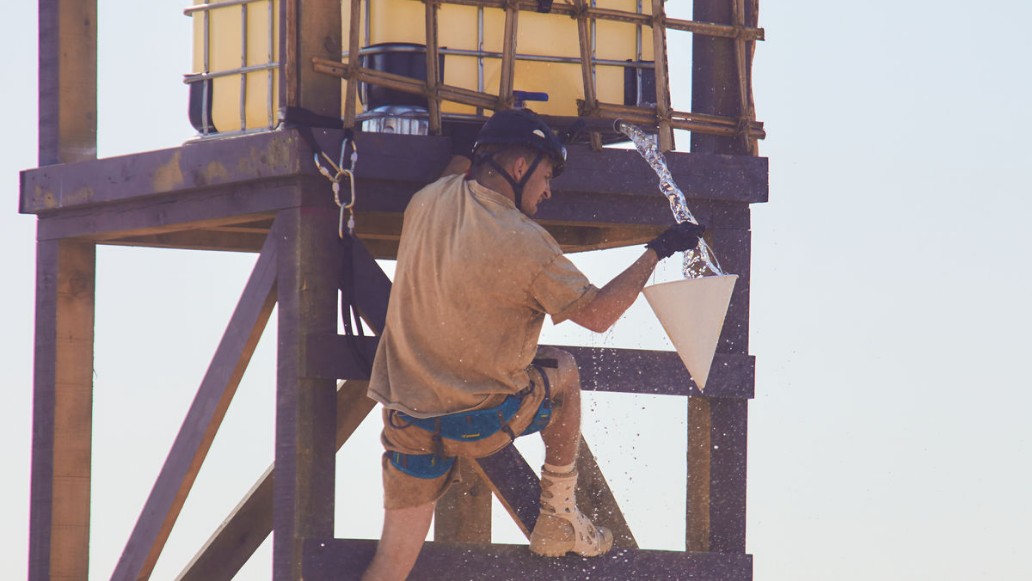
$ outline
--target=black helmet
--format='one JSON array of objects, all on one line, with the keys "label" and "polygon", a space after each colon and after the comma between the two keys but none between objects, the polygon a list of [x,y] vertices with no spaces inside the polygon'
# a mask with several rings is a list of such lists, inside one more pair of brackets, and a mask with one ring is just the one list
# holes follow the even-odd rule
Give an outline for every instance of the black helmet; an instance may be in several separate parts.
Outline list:
[{"label": "black helmet", "polygon": [[[524,187],[543,158],[547,156],[553,164],[552,177],[558,177],[565,169],[566,149],[545,122],[530,109],[510,109],[497,112],[487,121],[478,134],[473,148],[475,165],[486,163],[492,166],[512,187],[515,197],[514,202],[517,210],[522,210],[522,196]],[[520,181],[516,181],[495,159],[492,153],[478,152],[482,145],[523,145],[539,152]]]},{"label": "black helmet", "polygon": [[548,125],[535,113],[528,109],[509,109],[496,112],[485,124],[478,134],[474,146],[474,159],[477,159],[476,151],[480,146],[492,144],[523,145],[537,150],[551,159],[553,166],[553,177],[559,176],[565,169],[566,149]]}]

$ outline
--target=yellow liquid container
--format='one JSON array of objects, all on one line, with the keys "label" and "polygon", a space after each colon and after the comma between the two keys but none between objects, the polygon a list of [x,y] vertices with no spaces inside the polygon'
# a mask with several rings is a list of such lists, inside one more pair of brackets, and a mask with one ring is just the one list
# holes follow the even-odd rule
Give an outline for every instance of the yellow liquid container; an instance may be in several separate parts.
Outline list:
[{"label": "yellow liquid container", "polygon": [[[548,102],[531,102],[526,104],[539,113],[560,116],[578,115],[577,100],[585,98],[577,21],[565,15],[521,11],[518,16],[514,91],[548,93]],[[442,4],[438,14],[438,45],[444,57],[443,82],[449,85],[498,95],[500,87],[501,57],[504,41],[505,13],[502,9]],[[638,95],[624,95],[632,78],[637,89],[636,68],[616,65],[629,61],[653,61],[651,27],[642,27],[639,41],[639,26],[622,22],[596,21],[595,26],[594,58],[604,64],[595,65],[596,95],[599,101],[635,105],[641,100]],[[365,0],[364,5],[368,12],[368,34],[363,34],[362,47],[398,43],[425,45],[425,25],[424,4],[417,0]],[[637,12],[638,0],[596,0],[593,4],[599,8]],[[475,108],[451,102],[444,102],[441,110],[446,114],[475,114]],[[654,101],[654,73],[645,67],[644,101]]]},{"label": "yellow liquid container", "polygon": [[195,74],[186,76],[191,88],[190,118],[195,128],[203,134],[214,132],[226,133],[270,129],[275,126],[278,107],[279,60],[279,0],[250,0],[237,5],[221,5],[195,0],[194,6],[186,11],[192,17],[194,30],[193,67]]},{"label": "yellow liquid container", "polygon": [[[279,0],[246,0],[237,5],[197,0],[186,12],[192,17],[194,30],[193,65],[195,73],[186,77],[191,86],[190,118],[199,133],[232,133],[274,128],[278,107]],[[577,116],[577,100],[585,97],[577,22],[569,16],[522,11],[518,15],[514,91],[548,94],[548,101],[529,101],[525,105],[545,115]],[[491,94],[499,94],[506,14],[502,9],[442,4],[438,14],[438,44],[441,54],[440,68],[445,84]],[[363,0],[361,52],[364,65],[425,80],[425,4],[418,0]],[[654,74],[651,68],[626,66],[634,62],[652,62],[651,28],[627,23],[598,20],[592,26],[595,33],[593,45],[596,94],[601,102],[635,105],[654,101]],[[425,110],[425,100],[372,86],[362,88],[362,111],[401,103],[409,112]],[[447,120],[486,114],[470,106],[446,101],[441,106]],[[594,0],[596,7],[631,12],[639,11],[638,0]],[[342,2],[342,45],[346,50],[350,28],[350,2]]]}]

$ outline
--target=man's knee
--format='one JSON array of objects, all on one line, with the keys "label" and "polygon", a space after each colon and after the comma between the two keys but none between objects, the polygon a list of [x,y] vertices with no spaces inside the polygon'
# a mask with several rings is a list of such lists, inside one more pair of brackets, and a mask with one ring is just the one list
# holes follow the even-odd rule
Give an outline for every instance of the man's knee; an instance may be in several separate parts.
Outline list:
[{"label": "man's knee", "polygon": [[542,358],[552,359],[556,361],[557,365],[552,374],[552,387],[553,399],[559,399],[571,396],[575,397],[579,396],[580,386],[579,368],[573,355],[566,351],[552,347],[542,347],[537,355]]}]

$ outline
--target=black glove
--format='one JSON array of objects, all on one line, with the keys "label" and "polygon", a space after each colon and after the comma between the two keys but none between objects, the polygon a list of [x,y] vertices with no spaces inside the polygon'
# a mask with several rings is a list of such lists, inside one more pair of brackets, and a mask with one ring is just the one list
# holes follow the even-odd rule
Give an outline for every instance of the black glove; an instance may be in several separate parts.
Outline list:
[{"label": "black glove", "polygon": [[705,226],[684,222],[670,227],[645,246],[654,250],[660,259],[667,258],[677,251],[685,251],[693,249],[697,246],[700,238],[705,230]]}]

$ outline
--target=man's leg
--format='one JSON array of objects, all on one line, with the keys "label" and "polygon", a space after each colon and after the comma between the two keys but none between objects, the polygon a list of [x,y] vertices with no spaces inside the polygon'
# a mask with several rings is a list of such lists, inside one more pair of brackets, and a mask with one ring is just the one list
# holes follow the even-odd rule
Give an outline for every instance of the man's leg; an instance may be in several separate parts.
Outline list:
[{"label": "man's leg", "polygon": [[573,552],[583,556],[595,556],[603,554],[612,549],[613,533],[602,527],[597,527],[577,508],[575,495],[577,476],[575,465],[580,438],[581,409],[579,372],[573,357],[567,352],[552,348],[541,348],[538,357],[557,359],[558,368],[551,378],[552,419],[542,433],[546,449],[546,459],[541,478],[541,509],[531,540],[530,548],[535,554],[554,557]]},{"label": "man's leg", "polygon": [[538,357],[555,359],[558,363],[558,368],[553,378],[551,389],[552,418],[548,425],[542,432],[542,438],[545,444],[546,452],[545,463],[554,466],[564,466],[575,463],[579,445],[581,416],[579,371],[573,357],[568,352],[549,347],[544,347],[539,350]]},{"label": "man's leg", "polygon": [[420,506],[397,509],[386,509],[382,535],[372,562],[363,575],[362,581],[403,581],[409,574],[420,552],[429,530],[436,502],[431,502]]}]

